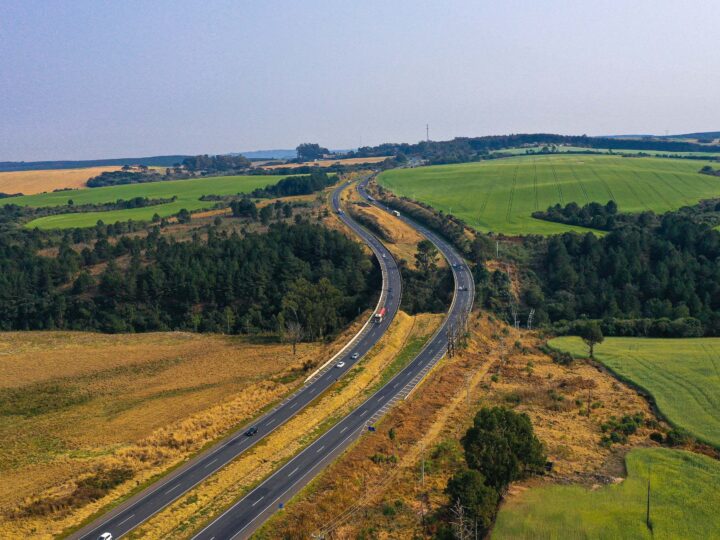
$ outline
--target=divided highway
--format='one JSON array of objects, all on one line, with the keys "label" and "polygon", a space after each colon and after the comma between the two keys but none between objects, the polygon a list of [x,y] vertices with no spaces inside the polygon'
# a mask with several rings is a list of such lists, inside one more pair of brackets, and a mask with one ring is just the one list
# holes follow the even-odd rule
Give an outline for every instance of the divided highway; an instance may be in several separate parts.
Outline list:
[{"label": "divided highway", "polygon": [[[340,210],[340,192],[350,184],[346,183],[334,190],[332,199],[333,209],[338,213],[338,217],[370,247],[378,260],[382,271],[383,281],[378,308],[386,307],[386,314],[381,322],[368,321],[360,332],[333,358],[307,380],[302,388],[295,392],[274,408],[250,424],[243,427],[223,441],[191,460],[183,466],[69,537],[74,540],[96,540],[103,533],[110,533],[115,540],[122,537],[229,463],[287,421],[319,396],[339,378],[344,375],[373,348],[387,330],[399,308],[402,288],[400,272],[392,255],[379,240]],[[249,428],[258,429],[254,435],[248,437],[246,433]],[[345,362],[342,368],[335,367],[339,361]]]},{"label": "divided highway", "polygon": [[[446,318],[441,326],[421,351],[404,369],[361,405],[313,443],[288,462],[195,536],[194,540],[222,540],[247,538],[268,518],[288,501],[322,469],[347,448],[351,442],[372,425],[398,400],[406,398],[427,373],[446,353],[448,325],[457,326],[471,312],[474,296],[474,283],[470,269],[454,248],[440,237],[424,227],[400,215],[401,220],[419,231],[435,244],[449,263],[454,276],[455,287],[453,301]],[[369,202],[385,210],[389,210],[371,199],[365,190],[366,180],[357,187],[360,194]]]}]

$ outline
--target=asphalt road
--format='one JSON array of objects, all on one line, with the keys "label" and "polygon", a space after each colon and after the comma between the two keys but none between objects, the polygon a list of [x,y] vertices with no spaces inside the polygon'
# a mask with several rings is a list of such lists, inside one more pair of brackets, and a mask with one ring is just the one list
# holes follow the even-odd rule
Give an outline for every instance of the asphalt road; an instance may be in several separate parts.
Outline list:
[{"label": "asphalt road", "polygon": [[[339,213],[338,217],[359,236],[374,252],[381,266],[383,277],[383,287],[378,305],[386,307],[387,313],[382,323],[369,322],[336,359],[308,380],[303,387],[288,397],[284,401],[249,425],[244,426],[226,439],[193,459],[180,468],[74,534],[70,535],[70,539],[95,540],[104,532],[112,533],[114,539],[122,537],[223,467],[287,421],[319,396],[340,377],[347,373],[379,340],[388,328],[399,308],[402,288],[400,272],[391,254],[380,241],[344,213]],[[339,192],[350,184],[345,183],[333,192],[333,207],[336,212],[340,209]],[[257,433],[253,436],[246,436],[245,432],[251,427],[257,427]],[[338,361],[346,362],[343,368],[334,367]],[[351,357],[356,353],[360,356],[356,360]]]},{"label": "asphalt road", "polygon": [[[454,298],[447,316],[442,325],[417,356],[399,373],[361,405],[221,515],[195,536],[195,540],[223,540],[248,538],[256,529],[314,477],[319,471],[333,460],[355,439],[366,430],[398,400],[405,398],[422,379],[432,366],[444,356],[447,346],[447,325],[456,325],[471,311],[474,295],[474,283],[470,269],[452,246],[433,232],[401,215],[402,220],[419,231],[434,243],[451,265],[455,282]],[[366,181],[357,188],[362,196],[369,200],[364,188]],[[389,210],[372,201],[378,207]]]}]

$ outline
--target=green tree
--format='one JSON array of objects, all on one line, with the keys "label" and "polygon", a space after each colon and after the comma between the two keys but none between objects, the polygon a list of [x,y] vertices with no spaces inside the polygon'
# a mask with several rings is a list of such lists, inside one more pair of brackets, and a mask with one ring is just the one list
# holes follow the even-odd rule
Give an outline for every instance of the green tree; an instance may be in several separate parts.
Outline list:
[{"label": "green tree", "polygon": [[261,208],[259,212],[259,216],[262,224],[266,225],[269,224],[274,214],[272,206],[266,205]]},{"label": "green tree", "polygon": [[590,358],[594,359],[594,346],[601,343],[605,340],[600,325],[594,321],[586,323],[580,327],[580,336],[589,349],[589,354]]},{"label": "green tree", "polygon": [[450,505],[453,506],[459,503],[465,510],[467,518],[473,523],[477,523],[478,531],[483,536],[492,524],[497,506],[499,497],[498,492],[486,484],[486,479],[478,470],[467,469],[455,474],[449,480],[445,491],[450,499]]},{"label": "green tree", "polygon": [[529,473],[542,471],[546,458],[542,444],[534,434],[532,425],[528,416],[502,407],[487,408],[483,407],[474,418],[473,425],[466,433],[461,441],[465,451],[465,459],[470,468],[481,472],[485,477],[487,483],[499,492],[503,491],[510,482],[524,477]]},{"label": "green tree", "polygon": [[303,161],[310,161],[321,158],[326,154],[330,153],[328,149],[320,146],[316,143],[302,143],[296,148],[297,154],[299,159]]}]

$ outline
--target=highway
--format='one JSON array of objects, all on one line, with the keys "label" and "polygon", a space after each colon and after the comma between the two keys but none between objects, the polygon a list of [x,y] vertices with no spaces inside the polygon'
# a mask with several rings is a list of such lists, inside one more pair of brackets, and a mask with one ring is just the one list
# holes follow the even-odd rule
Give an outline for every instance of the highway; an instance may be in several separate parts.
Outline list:
[{"label": "highway", "polygon": [[[346,182],[333,192],[332,201],[334,211],[338,213],[338,217],[370,247],[379,262],[384,278],[377,308],[385,307],[387,312],[381,323],[373,322],[371,318],[357,335],[334,357],[308,379],[302,387],[250,424],[244,426],[216,445],[197,456],[173,472],[69,537],[74,540],[96,540],[102,533],[109,532],[115,540],[125,535],[179,498],[185,493],[222,468],[286,422],[318,397],[340,377],[347,373],[380,339],[387,330],[399,308],[402,289],[400,272],[392,255],[378,239],[340,210],[340,192],[350,184]],[[252,427],[257,428],[257,433],[248,437],[245,432]],[[342,360],[346,364],[340,369],[335,365]],[[357,352],[358,358],[352,358]]]},{"label": "highway", "polygon": [[[471,311],[474,295],[474,283],[470,269],[452,246],[433,232],[401,215],[403,221],[419,231],[434,243],[449,263],[453,273],[455,285],[453,302],[443,323],[421,351],[406,367],[356,409],[255,488],[196,535],[193,540],[222,540],[247,538],[266,520],[279,509],[328,464],[337,457],[361,434],[372,426],[396,401],[406,398],[434,365],[444,356],[447,346],[447,334],[448,324],[456,327]],[[366,180],[357,187],[360,194],[370,203],[389,212],[389,210],[369,198],[365,190]]]}]

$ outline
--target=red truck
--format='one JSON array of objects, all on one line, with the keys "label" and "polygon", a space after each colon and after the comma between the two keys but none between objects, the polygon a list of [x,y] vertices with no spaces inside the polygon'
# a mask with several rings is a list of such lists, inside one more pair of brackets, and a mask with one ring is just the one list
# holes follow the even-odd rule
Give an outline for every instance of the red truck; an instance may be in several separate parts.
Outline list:
[{"label": "red truck", "polygon": [[382,322],[386,314],[386,309],[387,308],[383,307],[374,315],[373,320],[374,322],[378,323]]}]

